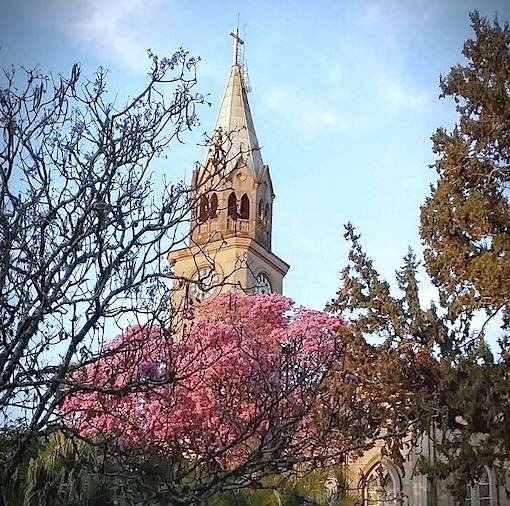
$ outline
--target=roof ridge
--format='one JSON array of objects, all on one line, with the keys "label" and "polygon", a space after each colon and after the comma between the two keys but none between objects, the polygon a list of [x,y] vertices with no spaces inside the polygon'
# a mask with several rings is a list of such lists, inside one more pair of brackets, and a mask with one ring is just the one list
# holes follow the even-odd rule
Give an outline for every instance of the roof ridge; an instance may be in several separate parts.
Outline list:
[{"label": "roof ridge", "polygon": [[[222,131],[229,135],[231,142],[231,155],[242,155],[255,178],[260,167],[264,165],[262,158],[253,120],[247,96],[245,85],[239,64],[233,64],[230,74],[223,96],[216,120],[214,132]],[[234,165],[238,158],[238,156],[235,156]],[[210,149],[206,157],[209,159]]]}]

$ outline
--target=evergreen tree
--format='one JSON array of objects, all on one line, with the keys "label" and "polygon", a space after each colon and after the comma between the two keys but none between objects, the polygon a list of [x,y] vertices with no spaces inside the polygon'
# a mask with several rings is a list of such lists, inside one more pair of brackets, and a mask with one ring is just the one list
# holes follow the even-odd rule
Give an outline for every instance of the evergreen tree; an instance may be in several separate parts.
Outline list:
[{"label": "evergreen tree", "polygon": [[[460,492],[465,488],[464,483],[480,474],[482,464],[491,465],[502,480],[510,454],[510,438],[506,429],[510,424],[510,389],[508,385],[508,336],[500,336],[501,358],[494,357],[485,343],[485,326],[494,316],[503,313],[502,331],[508,330],[510,301],[510,207],[508,186],[510,182],[510,33],[508,22],[501,26],[496,19],[492,24],[475,11],[470,16],[475,37],[466,41],[462,53],[467,61],[452,68],[447,76],[440,79],[441,97],[451,97],[455,101],[458,120],[451,133],[440,127],[432,137],[434,153],[438,156],[434,165],[439,177],[421,210],[421,235],[425,245],[425,266],[440,294],[441,302],[447,313],[447,324],[457,323],[457,331],[453,336],[455,354],[449,363],[447,379],[443,384],[441,412],[457,414],[452,421],[462,421],[462,427],[447,425],[457,430],[439,442],[438,448],[446,460],[435,468],[443,477],[452,472],[458,479]],[[474,314],[480,314],[482,309],[487,315],[478,332],[473,332],[470,323]]]},{"label": "evergreen tree", "polygon": [[[477,479],[486,465],[494,470],[499,483],[503,483],[510,456],[510,386],[508,380],[510,369],[509,340],[505,334],[510,325],[510,129],[510,32],[508,24],[490,23],[475,11],[470,15],[475,38],[466,42],[463,51],[465,62],[452,68],[448,75],[440,78],[441,97],[453,97],[459,117],[458,122],[450,133],[440,127],[432,137],[438,178],[421,210],[421,235],[425,245],[425,266],[440,295],[439,307],[423,308],[420,303],[417,276],[419,264],[412,250],[405,256],[403,266],[396,274],[399,296],[393,295],[387,282],[380,277],[371,260],[363,251],[353,227],[349,223],[346,235],[351,244],[350,265],[342,271],[342,287],[328,307],[332,311],[350,314],[354,330],[361,336],[375,338],[374,353],[378,357],[379,376],[390,400],[400,399],[401,419],[413,420],[414,434],[427,433],[435,443],[436,459],[420,459],[416,471],[426,473],[432,481],[450,476],[456,501],[463,502],[466,492],[466,484]],[[500,356],[492,353],[485,340],[486,323],[499,314],[503,315]],[[475,325],[473,318],[485,312],[486,316],[481,325]],[[391,458],[399,458],[396,450]]]},{"label": "evergreen tree", "polygon": [[468,61],[452,68],[446,77],[440,79],[441,97],[453,97],[459,117],[458,121],[451,133],[440,127],[432,137],[434,153],[438,156],[434,165],[439,177],[421,210],[421,235],[426,245],[425,260],[427,269],[449,309],[450,316],[454,318],[463,313],[482,308],[493,312],[508,306],[510,290],[510,209],[508,186],[510,182],[510,35],[508,24],[500,26],[496,20],[492,25],[475,11],[471,15],[472,26],[476,37],[466,41],[462,53]]}]

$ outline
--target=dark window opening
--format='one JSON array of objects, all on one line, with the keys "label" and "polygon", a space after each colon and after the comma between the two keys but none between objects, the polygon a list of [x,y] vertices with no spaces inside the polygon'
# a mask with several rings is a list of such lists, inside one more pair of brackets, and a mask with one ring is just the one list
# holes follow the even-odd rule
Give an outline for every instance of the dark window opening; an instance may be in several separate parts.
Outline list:
[{"label": "dark window opening", "polygon": [[258,216],[260,221],[263,221],[264,215],[264,206],[262,198],[259,202],[258,209]]},{"label": "dark window opening", "polygon": [[210,199],[210,218],[216,218],[218,214],[218,198],[216,193],[213,193]]},{"label": "dark window opening", "polygon": [[264,216],[263,220],[264,226],[265,227],[267,228],[269,225],[269,215],[270,213],[269,204],[266,204],[264,212]]},{"label": "dark window opening", "polygon": [[206,221],[208,217],[209,204],[207,196],[202,196],[200,199],[199,208],[198,219],[199,223],[202,223]]},{"label": "dark window opening", "polygon": [[250,202],[248,197],[245,193],[241,198],[240,207],[240,218],[243,219],[249,219],[250,215]]},{"label": "dark window opening", "polygon": [[228,212],[228,216],[234,219],[237,219],[237,200],[236,196],[234,192],[233,192],[229,195],[228,202],[228,209],[227,207]]}]

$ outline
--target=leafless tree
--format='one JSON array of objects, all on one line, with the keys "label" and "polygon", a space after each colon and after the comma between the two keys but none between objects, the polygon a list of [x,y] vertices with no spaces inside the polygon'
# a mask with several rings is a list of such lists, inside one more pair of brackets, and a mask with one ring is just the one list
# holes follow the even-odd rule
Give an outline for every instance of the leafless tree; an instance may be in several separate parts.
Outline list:
[{"label": "leafless tree", "polygon": [[188,229],[183,224],[188,221],[193,202],[191,193],[184,183],[168,184],[163,182],[155,193],[151,179],[151,161],[164,154],[169,144],[198,124],[196,107],[205,102],[202,95],[195,92],[197,60],[181,49],[168,58],[160,58],[149,52],[151,67],[145,89],[120,107],[112,100],[106,86],[106,70],[99,69],[92,80],[82,78],[79,65],[75,65],[68,77],[43,75],[39,70],[3,71],[4,83],[0,89],[0,176],[1,180],[0,221],[0,415],[4,428],[14,423],[25,426],[21,444],[50,423],[62,392],[62,382],[72,370],[94,360],[101,347],[106,328],[107,337],[140,314],[166,325],[168,321],[171,270],[166,261],[166,252],[184,242]]}]

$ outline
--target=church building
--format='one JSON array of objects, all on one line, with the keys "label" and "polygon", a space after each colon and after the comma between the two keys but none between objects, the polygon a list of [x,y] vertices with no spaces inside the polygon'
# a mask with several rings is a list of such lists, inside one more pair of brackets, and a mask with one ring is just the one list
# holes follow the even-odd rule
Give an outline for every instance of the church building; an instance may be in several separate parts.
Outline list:
[{"label": "church building", "polygon": [[[247,97],[249,89],[241,54],[242,41],[237,29],[231,33],[234,42],[233,62],[204,164],[193,172],[190,196],[192,213],[190,218],[189,243],[184,247],[169,254],[174,276],[173,310],[176,314],[214,295],[239,290],[249,293],[283,293],[283,279],[290,267],[272,251],[272,232],[274,192],[268,165],[264,163]],[[432,459],[434,450],[430,440],[424,440],[419,446],[411,449],[403,474],[375,448],[348,465],[347,474],[349,494],[357,498],[355,504],[366,506],[455,506],[445,482],[432,483],[426,476],[413,476],[413,465],[419,455]],[[505,488],[510,488],[510,476],[507,484],[498,483],[492,470],[487,468],[477,484],[466,484],[468,496],[462,506],[510,505]]]}]

